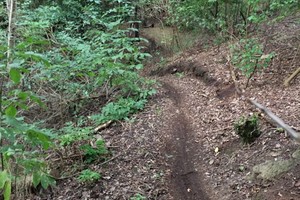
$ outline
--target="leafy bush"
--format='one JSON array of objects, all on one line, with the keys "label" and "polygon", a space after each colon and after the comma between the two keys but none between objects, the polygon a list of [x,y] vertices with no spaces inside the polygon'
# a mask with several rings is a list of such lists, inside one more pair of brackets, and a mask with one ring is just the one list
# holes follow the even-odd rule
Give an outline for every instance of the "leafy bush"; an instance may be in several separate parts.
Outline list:
[{"label": "leafy bush", "polygon": [[104,123],[104,122],[112,120],[113,121],[125,119],[131,115],[132,114],[138,111],[143,109],[147,101],[145,99],[139,100],[135,100],[131,98],[122,98],[117,101],[118,102],[113,102],[109,103],[104,107],[103,108],[100,114],[97,114],[90,117],[93,120],[98,123]]},{"label": "leafy bush", "polygon": [[77,141],[82,141],[87,140],[91,138],[92,128],[90,127],[76,127],[72,122],[68,122],[65,127],[64,127],[60,130],[61,132],[61,134],[58,139],[59,139],[60,143],[61,146],[65,146],[70,145]]},{"label": "leafy bush", "polygon": [[[29,105],[36,103],[43,106],[39,97],[29,90],[24,89],[22,85],[24,77],[31,71],[25,67],[28,63],[33,61],[42,65],[47,65],[48,62],[39,55],[33,52],[28,51],[24,51],[23,46],[31,45],[29,41],[24,41],[17,44],[9,60],[4,56],[0,56],[0,72],[1,76],[0,93],[0,122],[1,126],[0,145],[1,162],[0,181],[1,179],[0,188],[4,190],[4,198],[9,200],[12,184],[22,180],[25,177],[29,177],[35,187],[40,184],[45,188],[56,183],[47,173],[48,169],[43,157],[45,156],[39,152],[50,149],[53,145],[52,140],[55,136],[48,130],[44,130],[39,128],[33,124],[26,123],[20,113],[21,113],[29,109]],[[0,46],[0,51],[1,51],[6,51],[7,47],[3,46]],[[5,53],[1,52],[1,55],[5,55]],[[18,185],[14,185],[15,189]]]},{"label": "leafy bush", "polygon": [[[1,167],[0,176],[0,185],[6,200],[10,196],[12,184],[24,177],[31,177],[34,186],[41,184],[44,188],[56,182],[47,174],[48,168],[44,159],[44,152],[54,146],[53,139],[57,138],[51,132],[34,125],[36,121],[44,127],[50,125],[41,123],[42,119],[47,123],[50,118],[63,120],[73,103],[78,109],[69,114],[78,117],[80,109],[88,102],[99,101],[100,122],[123,119],[143,108],[149,96],[155,92],[151,87],[153,82],[140,77],[138,71],[143,68],[142,61],[151,55],[141,52],[142,48],[138,42],[144,39],[130,38],[128,33],[133,29],[126,28],[133,15],[133,4],[127,0],[99,1],[54,1],[46,0],[40,1],[26,0],[19,2],[19,6],[14,45],[11,50],[12,54],[8,61],[6,54],[7,50],[6,32],[7,24],[6,10],[0,8],[0,116],[1,131],[0,140]],[[88,122],[78,125],[73,122],[56,132],[60,133],[58,139],[63,148],[78,141],[85,141],[95,139],[91,135],[93,123]],[[82,146],[85,156],[92,161],[98,156],[108,154],[103,140],[96,141],[96,147]],[[85,171],[79,179],[86,180],[100,179],[99,175]],[[54,107],[55,114],[45,109],[46,105],[50,108]],[[90,112],[96,113],[98,111],[94,110]],[[40,117],[44,112],[45,116]]]},{"label": "leafy bush", "polygon": [[254,73],[258,71],[258,72],[267,67],[268,67],[271,60],[274,56],[276,54],[272,53],[268,54],[264,54],[263,49],[263,47],[261,43],[259,43],[259,40],[255,38],[250,38],[252,39],[242,39],[238,42],[231,46],[230,49],[232,55],[232,59],[231,61],[234,67],[240,69],[243,74],[247,77],[248,77],[248,82],[251,77],[252,77]]},{"label": "leafy bush", "polygon": [[91,183],[96,181],[100,179],[101,178],[101,174],[97,172],[93,171],[89,169],[85,169],[87,170],[83,170],[80,174],[78,178],[80,181],[85,182]]},{"label": "leafy bush", "polygon": [[264,0],[260,1],[256,0],[242,1],[231,1],[211,0],[207,1],[201,0],[187,0],[183,1],[177,0],[170,0],[170,23],[184,29],[192,30],[203,29],[220,32],[220,31],[226,34],[229,32],[230,34],[239,35],[247,33],[250,28],[258,24],[275,15],[289,13],[299,6],[298,1],[294,0],[285,1],[277,0]]},{"label": "leafy bush", "polygon": [[81,146],[80,148],[84,151],[85,161],[88,163],[90,163],[94,161],[99,157],[103,156],[109,153],[109,152],[106,147],[103,139],[98,139],[96,142],[96,147],[92,147],[91,145],[87,144]]},{"label": "leafy bush", "polygon": [[249,117],[242,117],[237,121],[234,124],[234,129],[236,133],[236,134],[240,136],[243,142],[243,143],[247,144],[251,143],[255,141],[255,139],[259,137],[261,133],[259,129],[258,117],[257,115],[253,115]]}]

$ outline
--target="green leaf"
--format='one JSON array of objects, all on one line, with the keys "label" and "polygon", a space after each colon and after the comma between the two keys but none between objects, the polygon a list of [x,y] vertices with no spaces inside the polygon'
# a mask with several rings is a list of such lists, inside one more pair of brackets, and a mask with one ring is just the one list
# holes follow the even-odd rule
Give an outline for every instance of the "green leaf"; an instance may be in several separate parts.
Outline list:
[{"label": "green leaf", "polygon": [[11,181],[10,180],[6,182],[4,189],[4,200],[10,200],[11,192]]},{"label": "green leaf", "polygon": [[20,131],[25,131],[27,128],[22,121],[20,121],[13,117],[11,117],[7,115],[5,115],[5,118],[4,123],[5,123],[10,126],[11,126]]},{"label": "green leaf", "polygon": [[43,103],[39,97],[32,94],[31,96],[30,94],[30,99],[36,103],[43,108],[47,108],[46,107]]},{"label": "green leaf", "polygon": [[49,64],[48,60],[44,59],[43,56],[43,55],[33,52],[29,52],[31,51],[27,52],[16,52],[16,56],[26,59],[30,59],[29,58],[37,62],[41,62],[42,63],[46,66],[48,67],[50,66],[50,62]]},{"label": "green leaf", "polygon": [[26,92],[20,92],[18,95],[18,97],[22,100],[26,100],[26,98],[27,98],[29,94]]},{"label": "green leaf", "polygon": [[15,106],[11,105],[9,107],[5,109],[5,115],[11,117],[15,117],[17,113],[17,110]]},{"label": "green leaf", "polygon": [[48,149],[50,147],[51,143],[50,137],[47,135],[41,132],[31,129],[30,129],[26,132],[28,136],[28,137],[34,141],[35,140],[42,144],[42,145],[44,149]]},{"label": "green leaf", "polygon": [[38,172],[34,172],[36,173],[33,173],[33,181],[32,179],[34,187],[36,188],[41,181],[41,177],[39,173]]},{"label": "green leaf", "polygon": [[41,180],[41,184],[44,189],[46,189],[51,185],[55,185],[55,183],[56,183],[54,179],[50,177],[46,174],[44,174],[43,176],[42,174]]},{"label": "green leaf", "polygon": [[11,68],[9,74],[11,80],[16,84],[20,83],[22,75],[21,77],[21,75],[18,69],[15,68]]},{"label": "green leaf", "polygon": [[7,180],[8,180],[8,174],[6,170],[2,171],[0,173],[0,189],[3,189]]}]

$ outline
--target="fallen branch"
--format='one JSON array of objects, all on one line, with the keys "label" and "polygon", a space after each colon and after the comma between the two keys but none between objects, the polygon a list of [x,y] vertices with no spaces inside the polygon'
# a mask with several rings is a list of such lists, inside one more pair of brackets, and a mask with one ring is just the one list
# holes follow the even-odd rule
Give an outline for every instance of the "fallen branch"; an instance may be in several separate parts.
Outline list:
[{"label": "fallen branch", "polygon": [[94,131],[95,133],[101,130],[105,129],[111,125],[113,121],[111,120],[105,123],[100,125],[94,129]]},{"label": "fallen branch", "polygon": [[266,114],[282,128],[294,139],[298,142],[300,142],[300,134],[294,130],[281,119],[278,117],[268,109],[254,100],[248,99],[249,101],[250,102],[258,108],[265,112]]},{"label": "fallen branch", "polygon": [[285,87],[289,86],[290,81],[294,79],[297,75],[298,74],[300,73],[300,67],[295,71],[294,72],[289,78],[287,78],[284,82],[284,86],[287,86]]}]

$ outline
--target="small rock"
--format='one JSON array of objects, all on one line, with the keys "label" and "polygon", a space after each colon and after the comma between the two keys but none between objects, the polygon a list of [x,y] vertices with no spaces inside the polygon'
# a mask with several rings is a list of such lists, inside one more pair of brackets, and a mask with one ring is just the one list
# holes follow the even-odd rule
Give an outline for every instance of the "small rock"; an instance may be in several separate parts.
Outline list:
[{"label": "small rock", "polygon": [[278,152],[272,152],[269,154],[273,157],[276,157],[280,155],[281,155],[282,152],[280,151],[276,151]]},{"label": "small rock", "polygon": [[299,149],[295,151],[292,155],[293,158],[296,159],[300,159],[300,149]]},{"label": "small rock", "polygon": [[112,178],[109,176],[105,176],[101,178],[105,180],[110,180]]},{"label": "small rock", "polygon": [[296,182],[294,186],[296,187],[300,187],[300,180],[297,182]]},{"label": "small rock", "polygon": [[276,148],[280,148],[281,146],[278,142],[275,146]]},{"label": "small rock", "polygon": [[245,171],[245,166],[241,165],[240,167],[239,165],[239,171],[241,172]]}]

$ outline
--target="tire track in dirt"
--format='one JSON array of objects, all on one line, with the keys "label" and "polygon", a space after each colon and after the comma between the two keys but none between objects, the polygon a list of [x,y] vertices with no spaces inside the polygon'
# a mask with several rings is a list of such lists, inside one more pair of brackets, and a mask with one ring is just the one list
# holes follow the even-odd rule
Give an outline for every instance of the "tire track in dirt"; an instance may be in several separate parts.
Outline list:
[{"label": "tire track in dirt", "polygon": [[184,103],[182,101],[182,97],[179,91],[170,83],[162,81],[162,87],[166,90],[168,98],[172,100],[174,104],[172,110],[175,111],[169,121],[169,130],[170,138],[166,145],[166,149],[167,153],[173,155],[172,164],[171,177],[170,179],[172,196],[173,196],[175,200],[205,200],[209,199],[201,182],[201,175],[195,170],[194,165],[192,161],[196,153],[197,148],[192,141],[194,138],[194,134],[186,115]]}]

